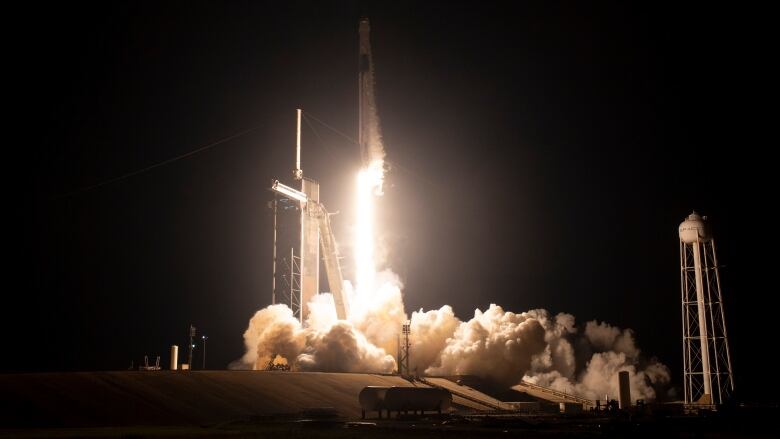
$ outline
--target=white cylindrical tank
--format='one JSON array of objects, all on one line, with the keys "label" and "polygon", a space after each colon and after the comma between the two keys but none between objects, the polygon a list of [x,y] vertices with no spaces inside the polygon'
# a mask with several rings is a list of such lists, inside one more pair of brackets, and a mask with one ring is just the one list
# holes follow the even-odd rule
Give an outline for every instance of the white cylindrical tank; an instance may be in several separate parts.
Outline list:
[{"label": "white cylindrical tank", "polygon": [[695,242],[706,242],[710,240],[710,236],[703,218],[695,211],[687,217],[680,225],[678,230],[679,232],[679,237],[682,242],[686,244],[691,244]]},{"label": "white cylindrical tank", "polygon": [[178,346],[176,345],[172,345],[170,351],[170,370],[177,370],[178,368]]}]

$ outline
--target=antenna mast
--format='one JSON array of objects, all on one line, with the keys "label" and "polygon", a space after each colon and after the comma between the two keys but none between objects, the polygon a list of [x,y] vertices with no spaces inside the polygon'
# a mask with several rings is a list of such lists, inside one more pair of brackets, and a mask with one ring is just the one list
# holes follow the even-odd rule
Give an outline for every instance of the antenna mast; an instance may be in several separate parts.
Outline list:
[{"label": "antenna mast", "polygon": [[302,110],[297,108],[297,119],[296,142],[296,166],[293,172],[294,178],[297,180],[302,180],[303,174],[301,167],[301,124]]}]

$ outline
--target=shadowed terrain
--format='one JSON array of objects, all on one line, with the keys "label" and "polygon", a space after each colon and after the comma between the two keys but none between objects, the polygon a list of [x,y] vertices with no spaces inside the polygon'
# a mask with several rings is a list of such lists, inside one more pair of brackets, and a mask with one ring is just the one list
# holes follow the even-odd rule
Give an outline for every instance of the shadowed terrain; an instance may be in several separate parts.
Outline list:
[{"label": "shadowed terrain", "polygon": [[205,425],[252,417],[292,414],[315,408],[332,407],[344,418],[360,418],[361,411],[357,396],[364,386],[412,386],[410,382],[399,377],[367,374],[234,371],[146,372],[120,371],[110,372],[16,374],[0,375],[0,393],[5,401],[6,409],[0,411],[0,426],[5,428],[22,427],[67,427],[137,425]]}]

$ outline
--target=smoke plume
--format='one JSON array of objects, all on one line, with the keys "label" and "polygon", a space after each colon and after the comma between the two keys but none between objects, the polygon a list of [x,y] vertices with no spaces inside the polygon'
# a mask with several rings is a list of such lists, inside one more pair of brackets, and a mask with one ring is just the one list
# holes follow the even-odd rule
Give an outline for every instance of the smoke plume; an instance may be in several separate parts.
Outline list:
[{"label": "smoke plume", "polygon": [[[566,314],[558,314],[555,324],[550,324],[546,327],[549,343],[548,348],[534,359],[532,367],[525,378],[529,382],[567,392],[591,399],[615,398],[618,393],[617,373],[624,370],[629,372],[632,397],[654,400],[657,395],[657,389],[663,389],[669,384],[670,374],[667,367],[655,359],[645,360],[636,346],[633,331],[629,329],[622,330],[603,322],[593,321],[587,322],[583,331],[575,330],[573,316]],[[537,313],[548,313],[543,310],[536,310]]]},{"label": "smoke plume", "polygon": [[492,305],[484,312],[476,310],[473,318],[466,322],[460,323],[439,354],[436,363],[425,369],[426,374],[439,375],[477,375],[507,386],[517,384],[523,376],[530,368],[532,357],[545,349],[545,332],[539,321],[526,313],[518,314],[506,312],[499,306]]},{"label": "smoke plume", "polygon": [[[621,329],[603,322],[590,321],[578,329],[574,315],[562,313],[553,316],[546,310],[538,309],[520,313],[509,312],[492,303],[485,311],[476,310],[470,320],[460,321],[451,307],[446,305],[437,310],[417,310],[411,314],[411,371],[421,375],[474,375],[507,387],[524,380],[591,399],[615,398],[617,394],[617,373],[624,370],[630,371],[631,394],[638,399],[655,400],[657,390],[668,385],[670,377],[668,368],[654,359],[643,359],[630,329]],[[401,324],[407,319],[401,299],[401,289],[396,277],[385,272],[382,285],[371,303],[357,302],[347,321],[337,321],[330,294],[321,294],[312,300],[310,317],[303,326],[285,305],[273,305],[256,312],[243,336],[248,351],[235,367],[265,370],[273,360],[288,362],[294,370],[309,371],[389,373],[396,370],[396,346]]]}]

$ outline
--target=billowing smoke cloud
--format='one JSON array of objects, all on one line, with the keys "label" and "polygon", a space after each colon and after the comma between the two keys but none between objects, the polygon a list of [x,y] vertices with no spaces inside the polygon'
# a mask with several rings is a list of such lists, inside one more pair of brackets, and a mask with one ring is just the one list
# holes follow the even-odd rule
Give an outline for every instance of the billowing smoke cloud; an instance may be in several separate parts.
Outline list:
[{"label": "billowing smoke cloud", "polygon": [[410,357],[410,370],[425,372],[430,366],[440,366],[440,355],[461,323],[457,318],[449,304],[437,310],[426,311],[421,310],[412,313],[411,322],[411,352],[415,353]]},{"label": "billowing smoke cloud", "polygon": [[[257,312],[250,320],[249,325],[244,334],[244,341],[247,350],[241,361],[246,368],[255,369],[263,369],[278,355],[288,359],[296,358],[303,349],[306,341],[299,321],[293,317],[292,311],[285,305],[272,305]],[[237,367],[240,365],[235,363],[232,367]]]},{"label": "billowing smoke cloud", "polygon": [[492,305],[484,313],[477,309],[472,319],[459,325],[442,350],[436,364],[426,369],[426,373],[437,375],[477,375],[508,386],[518,383],[530,366],[533,356],[543,351],[545,347],[545,331],[538,321],[526,313],[520,314],[504,311],[500,306]]},{"label": "billowing smoke cloud", "polygon": [[[230,366],[234,368],[266,369],[273,360],[280,360],[292,364],[294,369],[306,371],[349,372],[368,372],[389,373],[395,369],[395,360],[383,349],[376,346],[367,339],[364,333],[358,330],[348,321],[336,321],[334,312],[332,319],[327,316],[318,315],[318,311],[328,308],[324,304],[330,301],[332,310],[332,296],[323,294],[313,304],[309,324],[304,328],[286,305],[272,305],[257,312],[250,320],[248,329],[244,332],[244,339],[247,351],[240,361]],[[330,320],[326,324],[323,320]]]},{"label": "billowing smoke cloud", "polygon": [[608,324],[595,321],[587,322],[583,331],[577,331],[574,325],[574,317],[568,314],[558,314],[553,322],[544,310],[534,310],[545,322],[546,338],[548,345],[544,352],[535,356],[531,369],[525,376],[526,381],[592,399],[616,398],[618,393],[617,373],[624,370],[629,372],[632,398],[653,400],[657,397],[656,390],[664,388],[669,384],[670,376],[668,368],[654,359],[644,361],[634,339],[633,332],[629,329],[622,330]]},{"label": "billowing smoke cloud", "polygon": [[368,341],[363,334],[355,330],[349,322],[342,321],[334,324],[325,332],[320,333],[312,331],[308,333],[306,348],[296,359],[301,371],[346,372],[392,372],[395,366],[395,361],[392,356],[386,354],[385,350],[377,347]]},{"label": "billowing smoke cloud", "polygon": [[[615,398],[617,394],[617,373],[624,370],[630,371],[632,397],[654,400],[658,389],[668,385],[670,377],[668,368],[654,359],[644,361],[630,329],[623,330],[603,322],[589,321],[579,330],[573,315],[562,313],[552,316],[543,308],[515,314],[493,304],[485,311],[476,310],[468,321],[459,321],[450,305],[434,310],[413,312],[411,316],[411,370],[420,375],[475,375],[507,387],[524,380],[591,399]],[[287,360],[295,370],[312,371],[389,373],[396,370],[396,347],[400,326],[406,319],[397,278],[385,272],[383,285],[370,303],[360,303],[345,322],[336,319],[331,295],[325,293],[314,298],[307,326],[302,326],[285,305],[274,305],[259,311],[253,316],[244,335],[247,352],[239,363],[243,368],[265,369],[274,358]]]}]

